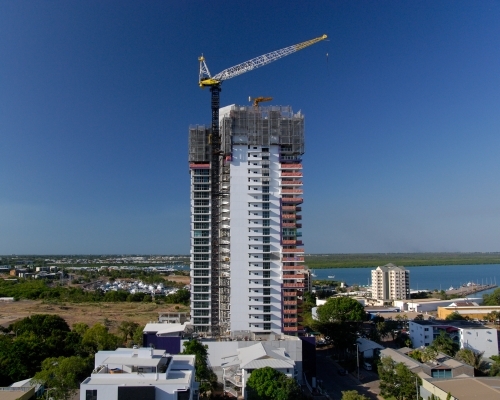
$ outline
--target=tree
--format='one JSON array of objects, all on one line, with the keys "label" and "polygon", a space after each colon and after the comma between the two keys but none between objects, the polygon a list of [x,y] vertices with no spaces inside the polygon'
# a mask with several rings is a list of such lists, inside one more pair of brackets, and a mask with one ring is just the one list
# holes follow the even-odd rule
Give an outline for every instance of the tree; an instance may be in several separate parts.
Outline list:
[{"label": "tree", "polygon": [[466,318],[456,311],[455,311],[446,316],[445,320],[466,320]]},{"label": "tree", "polygon": [[195,355],[196,380],[200,383],[200,394],[203,394],[216,388],[217,384],[217,376],[208,365],[208,346],[203,344],[196,339],[192,339],[183,343],[184,349],[181,354],[191,355]]},{"label": "tree", "polygon": [[48,358],[43,361],[41,371],[35,374],[34,380],[43,384],[47,387],[51,389],[50,394],[52,398],[65,400],[74,395],[80,385],[80,382],[92,371],[92,360],[74,356],[70,357]]},{"label": "tree", "polygon": [[319,323],[336,322],[344,322],[363,321],[365,318],[365,313],[363,305],[356,300],[346,296],[341,296],[328,299],[324,305],[318,307],[317,312]]},{"label": "tree", "polygon": [[414,319],[414,321],[420,321],[424,320],[424,318],[423,314],[418,314]]},{"label": "tree", "polygon": [[489,356],[493,361],[490,368],[489,373],[490,376],[500,376],[500,356],[496,355]]},{"label": "tree", "polygon": [[453,358],[459,349],[459,345],[453,342],[453,340],[447,335],[445,331],[441,331],[438,337],[432,342],[430,346],[434,348],[437,351],[445,354],[449,356]]},{"label": "tree", "polygon": [[248,379],[246,384],[247,398],[249,400],[299,400],[305,398],[297,382],[292,378],[287,377],[286,375],[270,367],[264,367],[253,371]]},{"label": "tree", "polygon": [[134,340],[133,339],[135,332],[139,326],[139,324],[131,321],[122,321],[118,328],[119,331],[122,335],[123,342],[127,342],[130,336],[130,340]]},{"label": "tree", "polygon": [[476,352],[471,349],[461,349],[456,353],[455,357],[456,359],[474,367],[477,370],[484,371],[488,368],[488,364],[483,360],[483,356],[484,352]]},{"label": "tree", "polygon": [[360,394],[355,390],[351,390],[349,391],[342,391],[342,396],[341,400],[369,400],[369,398],[362,394]]},{"label": "tree", "polygon": [[500,288],[496,288],[491,294],[484,294],[483,297],[483,305],[487,306],[491,306],[500,305]]},{"label": "tree", "polygon": [[380,385],[381,395],[385,397],[393,396],[398,400],[417,400],[416,383],[417,381],[420,386],[421,380],[417,375],[412,373],[404,363],[397,363],[390,357],[383,357],[378,367],[378,371],[380,380]]},{"label": "tree", "polygon": [[82,340],[82,344],[88,348],[89,352],[94,353],[98,351],[105,350],[114,350],[122,343],[120,339],[116,336],[110,333],[108,328],[101,324],[97,323],[86,331],[83,336]]},{"label": "tree", "polygon": [[143,345],[143,335],[144,327],[138,326],[135,331],[132,338],[134,344],[138,345],[142,347]]}]

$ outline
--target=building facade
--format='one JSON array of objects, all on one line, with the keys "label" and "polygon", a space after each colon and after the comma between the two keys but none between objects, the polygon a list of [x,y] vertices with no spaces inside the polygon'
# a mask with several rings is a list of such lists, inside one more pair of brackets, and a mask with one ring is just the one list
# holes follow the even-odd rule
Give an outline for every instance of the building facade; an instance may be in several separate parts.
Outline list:
[{"label": "building facade", "polygon": [[[215,335],[222,335],[236,331],[267,334],[271,332],[293,334],[301,333],[302,294],[309,284],[308,274],[305,270],[301,236],[302,170],[301,156],[304,152],[304,116],[300,113],[293,113],[290,107],[260,107],[231,105],[220,109],[220,123],[221,147],[218,171],[212,170],[210,149],[211,131],[203,126],[189,127],[189,159],[191,182],[191,315],[195,331]],[[214,185],[214,178],[220,183]]]},{"label": "building facade", "polygon": [[384,266],[380,266],[376,269],[371,271],[372,285],[372,298],[386,302],[391,301],[411,298],[410,297],[409,271],[402,267],[389,263]]}]

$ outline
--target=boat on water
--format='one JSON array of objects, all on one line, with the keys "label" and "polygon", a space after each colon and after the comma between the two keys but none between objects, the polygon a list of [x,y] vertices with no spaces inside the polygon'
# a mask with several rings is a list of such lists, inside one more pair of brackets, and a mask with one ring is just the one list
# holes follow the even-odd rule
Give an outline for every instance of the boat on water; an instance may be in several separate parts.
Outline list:
[{"label": "boat on water", "polygon": [[313,277],[317,277],[317,275],[313,272],[315,271],[311,270],[311,276]]},{"label": "boat on water", "polygon": [[328,278],[330,279],[334,279],[335,277],[335,275],[329,275]]}]

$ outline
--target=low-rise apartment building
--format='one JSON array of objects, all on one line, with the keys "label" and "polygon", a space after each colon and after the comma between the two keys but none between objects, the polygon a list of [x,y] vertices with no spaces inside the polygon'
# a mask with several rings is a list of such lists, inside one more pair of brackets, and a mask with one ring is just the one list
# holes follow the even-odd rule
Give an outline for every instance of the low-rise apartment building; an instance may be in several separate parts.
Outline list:
[{"label": "low-rise apartment building", "polygon": [[498,344],[497,331],[474,322],[466,321],[427,320],[423,321],[418,321],[414,320],[409,322],[409,332],[410,338],[414,347],[429,346],[443,331],[448,336],[463,349],[470,349],[476,352],[484,352],[484,357],[489,357],[493,355],[498,355]]},{"label": "low-rise apartment building", "polygon": [[171,355],[162,350],[155,350],[151,348],[145,348],[133,349],[121,348],[114,351],[99,351],[95,356],[95,368],[91,375],[80,384],[80,400],[198,400],[198,384],[195,380],[195,355]]}]

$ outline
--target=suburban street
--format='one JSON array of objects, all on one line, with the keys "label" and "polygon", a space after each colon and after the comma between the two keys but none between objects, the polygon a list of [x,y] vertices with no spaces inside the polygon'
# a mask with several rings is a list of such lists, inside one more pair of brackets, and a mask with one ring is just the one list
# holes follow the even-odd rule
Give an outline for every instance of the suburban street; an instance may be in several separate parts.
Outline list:
[{"label": "suburban street", "polygon": [[317,359],[317,379],[321,381],[321,386],[333,400],[340,400],[342,396],[342,391],[352,390],[356,390],[360,393],[365,395],[371,399],[378,400],[379,386],[378,375],[372,371],[367,371],[360,368],[360,381],[357,380],[356,373],[345,376],[339,375],[337,372],[341,367],[329,357],[329,352],[327,348],[316,349]]}]

